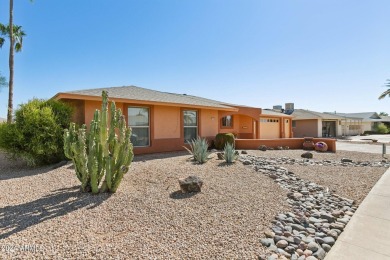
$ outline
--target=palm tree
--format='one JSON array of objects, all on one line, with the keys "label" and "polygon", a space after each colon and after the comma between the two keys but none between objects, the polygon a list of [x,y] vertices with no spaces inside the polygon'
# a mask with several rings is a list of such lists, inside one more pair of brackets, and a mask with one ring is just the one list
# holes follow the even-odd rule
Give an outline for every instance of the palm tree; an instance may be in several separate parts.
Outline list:
[{"label": "palm tree", "polygon": [[387,84],[386,82],[385,87],[389,88],[381,94],[378,99],[382,99],[387,96],[390,96],[390,80],[387,80]]},{"label": "palm tree", "polygon": [[[11,23],[7,26],[3,24],[0,24],[0,34],[3,36],[8,36],[10,40],[9,68],[10,72],[9,77],[9,94],[8,103],[7,122],[10,123],[12,122],[13,102],[13,90],[14,68],[14,51],[19,52],[22,50],[23,44],[23,37],[26,35],[22,29],[22,26],[14,25]],[[0,37],[0,48],[4,44],[5,38]],[[10,16],[12,16],[12,11],[10,11]]]}]

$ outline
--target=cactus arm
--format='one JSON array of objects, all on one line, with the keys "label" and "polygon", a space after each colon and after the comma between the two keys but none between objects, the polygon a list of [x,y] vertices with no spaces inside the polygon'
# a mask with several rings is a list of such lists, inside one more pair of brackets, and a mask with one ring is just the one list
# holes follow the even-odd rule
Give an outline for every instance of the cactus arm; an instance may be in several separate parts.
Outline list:
[{"label": "cactus arm", "polygon": [[102,95],[103,99],[102,104],[102,108],[100,124],[100,143],[102,144],[103,152],[103,157],[105,158],[109,156],[109,149],[107,140],[108,136],[107,126],[108,108],[108,99],[107,92],[103,90]]},{"label": "cactus arm", "polygon": [[107,157],[105,158],[106,164],[106,171],[105,180],[108,190],[111,190],[112,186],[112,174],[111,161],[111,157]]}]

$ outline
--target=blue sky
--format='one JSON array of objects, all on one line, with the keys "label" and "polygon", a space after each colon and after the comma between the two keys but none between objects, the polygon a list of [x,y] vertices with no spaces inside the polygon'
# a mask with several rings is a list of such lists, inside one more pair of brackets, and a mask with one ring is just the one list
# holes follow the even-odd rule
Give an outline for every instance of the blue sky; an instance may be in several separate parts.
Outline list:
[{"label": "blue sky", "polygon": [[[377,97],[385,90],[384,83],[390,76],[390,15],[390,1],[330,0],[323,1],[303,0],[137,0],[103,0],[36,0],[32,3],[27,0],[16,0],[14,9],[15,23],[23,26],[26,34],[23,51],[15,55],[15,104],[23,103],[34,97],[49,98],[60,92],[80,89],[132,85],[163,91],[189,94],[239,104],[267,108],[288,102],[295,102],[295,107],[319,111],[332,111],[343,112],[384,111],[390,113],[390,98],[378,101]],[[0,71],[8,78],[8,46],[6,43],[0,51]],[[6,117],[8,89],[0,91],[0,117]],[[8,24],[8,1],[0,1],[0,22]]]}]

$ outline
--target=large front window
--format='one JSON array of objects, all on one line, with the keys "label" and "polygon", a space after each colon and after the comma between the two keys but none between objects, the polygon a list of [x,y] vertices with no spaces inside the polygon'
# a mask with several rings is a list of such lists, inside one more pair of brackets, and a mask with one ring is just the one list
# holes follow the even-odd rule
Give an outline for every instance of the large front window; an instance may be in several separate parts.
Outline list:
[{"label": "large front window", "polygon": [[150,131],[149,108],[147,107],[128,107],[128,123],[132,130],[131,140],[132,144],[136,147],[145,146],[149,146],[150,144]]},{"label": "large front window", "polygon": [[189,110],[185,110],[187,111],[183,111],[184,131],[184,142],[189,142],[192,140],[197,138],[198,132],[198,122],[197,111]]}]

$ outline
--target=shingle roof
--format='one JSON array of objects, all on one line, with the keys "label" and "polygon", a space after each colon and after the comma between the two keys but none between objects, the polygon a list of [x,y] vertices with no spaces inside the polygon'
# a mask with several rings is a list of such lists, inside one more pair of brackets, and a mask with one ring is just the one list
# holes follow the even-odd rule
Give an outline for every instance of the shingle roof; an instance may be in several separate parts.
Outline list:
[{"label": "shingle roof", "polygon": [[317,112],[308,110],[300,109],[294,109],[294,112],[292,113],[293,119],[294,120],[316,119],[329,120],[333,120],[344,119],[344,117],[334,114]]},{"label": "shingle roof", "polygon": [[293,115],[289,115],[279,112],[274,111],[267,109],[263,109],[261,114],[264,115],[278,116],[287,117],[293,117]]},{"label": "shingle roof", "polygon": [[375,112],[363,112],[359,113],[337,113],[335,114],[345,117],[343,116],[357,118],[368,120],[375,119],[380,119],[379,115]]},{"label": "shingle roof", "polygon": [[101,96],[102,91],[105,90],[108,92],[109,97],[113,98],[117,98],[133,100],[146,101],[169,103],[173,103],[189,105],[202,106],[227,109],[232,108],[229,104],[222,102],[214,100],[183,94],[178,94],[158,91],[139,87],[135,86],[123,86],[122,87],[118,87],[102,88],[81,90],[65,92],[62,93],[69,94],[73,94],[89,96]]},{"label": "shingle roof", "polygon": [[380,116],[381,118],[381,122],[390,122],[390,116]]}]

